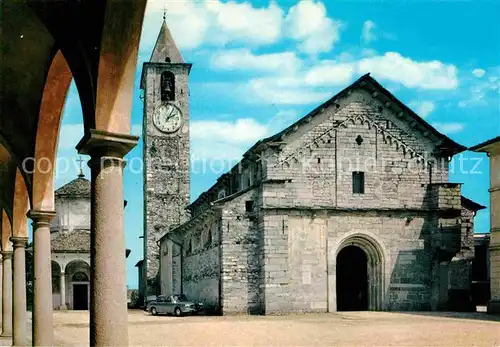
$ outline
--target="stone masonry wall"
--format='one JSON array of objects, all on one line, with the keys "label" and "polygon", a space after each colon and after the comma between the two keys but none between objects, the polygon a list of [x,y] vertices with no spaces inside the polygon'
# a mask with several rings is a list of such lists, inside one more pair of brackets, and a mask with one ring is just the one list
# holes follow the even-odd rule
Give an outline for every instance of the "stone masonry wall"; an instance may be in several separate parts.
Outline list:
[{"label": "stone masonry wall", "polygon": [[[272,196],[265,201],[265,205],[296,206],[323,206],[353,208],[422,208],[429,183],[447,181],[448,173],[447,163],[429,168],[421,159],[427,157],[433,160],[443,160],[428,156],[431,149],[427,138],[396,125],[397,117],[385,111],[379,112],[373,99],[364,92],[360,91],[341,101],[338,108],[332,105],[326,108],[319,118],[310,122],[309,128],[298,128],[278,155],[277,164],[267,164],[264,179],[291,179],[286,188],[286,195],[282,197],[274,197],[272,192],[263,192]],[[364,171],[365,194],[352,194],[352,171]],[[306,145],[312,145],[309,150]]]},{"label": "stone masonry wall", "polygon": [[209,311],[218,311],[220,308],[220,292],[219,288],[220,284],[220,236],[219,232],[220,226],[220,220],[217,214],[211,214],[197,220],[198,223],[191,229],[184,232],[180,235],[172,235],[180,240],[183,245],[182,276],[182,291],[188,298],[197,302],[203,302],[206,307]]},{"label": "stone masonry wall", "polygon": [[[351,235],[362,235],[375,240],[379,244],[384,255],[382,267],[383,271],[383,288],[378,289],[383,298],[381,308],[391,310],[425,310],[430,308],[431,262],[431,253],[428,247],[429,229],[434,223],[433,218],[423,214],[414,216],[409,223],[406,213],[362,213],[348,212],[314,213],[307,211],[283,212],[272,214],[270,210],[265,218],[267,224],[266,235],[273,234],[265,238],[270,247],[265,248],[265,313],[304,312],[336,312],[336,290],[335,281],[336,255],[340,250],[340,244]],[[286,250],[286,255],[275,255],[273,249],[279,252]],[[286,227],[282,228],[283,221]]]},{"label": "stone masonry wall", "polygon": [[257,189],[253,189],[224,203],[222,207],[221,234],[221,258],[222,280],[221,287],[222,309],[223,314],[244,313],[260,313],[262,309],[260,283],[261,285],[262,236],[257,221],[256,212],[246,212],[245,201],[255,201]]}]

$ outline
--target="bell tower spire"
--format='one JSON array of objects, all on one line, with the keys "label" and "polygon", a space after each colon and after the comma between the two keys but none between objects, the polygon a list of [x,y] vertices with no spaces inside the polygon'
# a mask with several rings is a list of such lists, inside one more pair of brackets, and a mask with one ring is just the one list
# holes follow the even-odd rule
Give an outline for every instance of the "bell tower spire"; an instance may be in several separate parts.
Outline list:
[{"label": "bell tower spire", "polygon": [[176,44],[166,23],[166,10],[164,10],[163,18],[163,22],[161,27],[160,32],[151,56],[150,62],[155,63],[185,63],[185,62]]}]

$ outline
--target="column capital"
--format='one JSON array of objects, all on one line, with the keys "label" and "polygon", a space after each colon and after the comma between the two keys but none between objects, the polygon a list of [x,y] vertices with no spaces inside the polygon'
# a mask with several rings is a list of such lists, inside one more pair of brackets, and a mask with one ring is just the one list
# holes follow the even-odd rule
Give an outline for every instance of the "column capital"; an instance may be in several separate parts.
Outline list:
[{"label": "column capital", "polygon": [[11,259],[12,257],[13,252],[11,251],[3,251],[1,252],[2,256],[3,261],[4,260]]},{"label": "column capital", "polygon": [[50,225],[50,221],[56,216],[56,212],[54,211],[46,211],[34,210],[30,210],[27,215],[33,222],[35,224],[39,224],[37,225],[43,224]]},{"label": "column capital", "polygon": [[136,147],[139,137],[128,134],[113,133],[100,130],[91,129],[90,131],[85,134],[76,147],[78,153],[82,154],[89,155],[94,159],[105,157],[122,159],[132,148]]},{"label": "column capital", "polygon": [[16,248],[21,247],[25,247],[28,241],[28,237],[10,237],[10,241],[13,243],[13,247]]}]

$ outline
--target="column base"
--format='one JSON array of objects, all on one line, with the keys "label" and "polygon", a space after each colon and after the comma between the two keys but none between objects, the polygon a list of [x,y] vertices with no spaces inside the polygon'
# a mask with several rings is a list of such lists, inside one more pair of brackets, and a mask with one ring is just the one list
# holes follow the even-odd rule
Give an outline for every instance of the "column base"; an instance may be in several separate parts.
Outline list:
[{"label": "column base", "polygon": [[490,300],[487,307],[487,313],[495,314],[499,314],[500,312],[500,300]]},{"label": "column base", "polygon": [[65,305],[60,305],[58,309],[63,311],[67,310],[67,306]]}]

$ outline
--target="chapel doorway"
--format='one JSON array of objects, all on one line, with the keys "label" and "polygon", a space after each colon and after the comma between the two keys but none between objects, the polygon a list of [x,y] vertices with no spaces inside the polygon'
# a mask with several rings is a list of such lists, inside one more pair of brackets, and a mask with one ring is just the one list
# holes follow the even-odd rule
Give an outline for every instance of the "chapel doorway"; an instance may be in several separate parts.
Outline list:
[{"label": "chapel doorway", "polygon": [[337,255],[336,268],[336,283],[337,305],[337,311],[357,311],[368,310],[368,299],[369,295],[368,288],[368,259],[366,254],[360,247],[351,245],[343,248]]},{"label": "chapel doorway", "polygon": [[76,310],[88,310],[88,284],[73,284],[73,309]]}]

